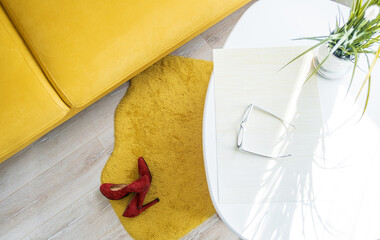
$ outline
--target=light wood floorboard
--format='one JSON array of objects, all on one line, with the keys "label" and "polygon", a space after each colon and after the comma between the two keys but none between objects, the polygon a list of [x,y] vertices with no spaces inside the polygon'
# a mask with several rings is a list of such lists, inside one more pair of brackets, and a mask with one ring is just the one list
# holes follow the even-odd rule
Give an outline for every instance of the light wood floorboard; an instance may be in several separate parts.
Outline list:
[{"label": "light wood floorboard", "polygon": [[8,196],[0,202],[2,216],[0,220],[0,236],[4,239],[19,239],[24,237],[45,223],[51,218],[71,204],[77,201],[91,190],[99,186],[99,174],[105,163],[108,157],[99,141],[95,138],[54,165],[15,192]]},{"label": "light wood floorboard", "polygon": [[[51,218],[38,228],[27,236],[25,239],[33,239],[37,240],[46,238],[50,240],[68,238],[72,237],[74,239],[97,239],[101,236],[107,235],[116,228],[121,225],[119,221],[115,221],[115,215],[109,202],[99,191],[98,186],[96,186],[91,191],[73,203],[68,206]],[[127,238],[128,236],[125,230],[123,228],[123,232],[118,234]]]},{"label": "light wood floorboard", "polygon": [[113,126],[109,128],[104,132],[97,137],[104,148],[105,147],[107,150],[107,154],[109,157],[112,153],[114,145],[114,128]]},{"label": "light wood floorboard", "polygon": [[[43,137],[0,165],[0,238],[5,240],[22,239],[131,239],[122,226],[107,200],[98,191],[101,170],[112,152],[114,141],[114,114],[117,104],[127,91],[128,82],[50,132]],[[212,61],[212,48],[220,48],[238,19],[250,4],[231,15],[210,29],[206,31],[171,54]],[[237,239],[236,235],[231,232],[215,214],[214,216],[188,234],[182,239]]]}]

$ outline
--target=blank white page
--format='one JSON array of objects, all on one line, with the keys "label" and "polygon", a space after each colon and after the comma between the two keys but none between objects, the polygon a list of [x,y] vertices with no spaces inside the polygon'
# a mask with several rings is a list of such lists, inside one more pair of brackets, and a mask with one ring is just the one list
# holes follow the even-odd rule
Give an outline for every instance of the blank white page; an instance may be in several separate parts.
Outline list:
[{"label": "blank white page", "polygon": [[[287,47],[283,48],[237,49],[226,49],[214,50],[214,59],[217,151],[218,165],[218,187],[219,203],[249,203],[314,201],[316,195],[329,198],[331,189],[325,188],[319,183],[309,183],[314,157],[318,143],[322,138],[321,114],[316,76],[312,77],[304,84],[312,69],[312,53],[308,54],[279,71],[279,69],[300,53],[304,51],[306,47]],[[246,108],[251,102],[293,124],[297,128],[287,127],[278,120],[256,110],[252,110],[245,128],[244,148],[256,152],[267,155],[275,156],[292,153],[291,157],[280,159],[266,158],[239,151],[237,147],[237,137],[243,115]],[[326,178],[335,177],[323,172],[317,176],[326,174]]]}]

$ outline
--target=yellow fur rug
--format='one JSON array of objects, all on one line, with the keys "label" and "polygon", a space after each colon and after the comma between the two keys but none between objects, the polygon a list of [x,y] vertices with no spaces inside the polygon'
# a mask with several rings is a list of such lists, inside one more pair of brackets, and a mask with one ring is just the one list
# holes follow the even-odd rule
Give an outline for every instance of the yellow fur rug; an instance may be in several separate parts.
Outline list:
[{"label": "yellow fur rug", "polygon": [[121,222],[129,234],[135,239],[178,239],[185,235],[215,213],[208,191],[204,168],[202,148],[202,121],[205,96],[212,69],[212,62],[173,56],[167,56],[131,80],[131,84],[125,96],[120,103],[115,114],[115,147],[112,154],[103,170],[101,178],[101,183],[130,183],[138,178],[137,161],[138,157],[143,156],[149,166],[152,176],[152,183],[151,188],[146,198],[145,203],[159,197],[161,201],[135,218],[121,217],[131,197],[110,201]]}]

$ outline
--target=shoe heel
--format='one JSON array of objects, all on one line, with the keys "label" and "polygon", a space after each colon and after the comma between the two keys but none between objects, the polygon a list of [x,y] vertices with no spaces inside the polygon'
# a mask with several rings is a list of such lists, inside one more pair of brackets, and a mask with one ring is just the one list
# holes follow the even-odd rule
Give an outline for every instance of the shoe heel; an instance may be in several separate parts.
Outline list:
[{"label": "shoe heel", "polygon": [[142,206],[141,210],[144,211],[150,207],[154,205],[159,202],[159,198],[156,198],[156,199]]},{"label": "shoe heel", "polygon": [[139,193],[139,200],[137,205],[137,209],[141,209],[143,207],[143,203],[146,196],[150,188],[150,182],[145,188],[144,190]]}]

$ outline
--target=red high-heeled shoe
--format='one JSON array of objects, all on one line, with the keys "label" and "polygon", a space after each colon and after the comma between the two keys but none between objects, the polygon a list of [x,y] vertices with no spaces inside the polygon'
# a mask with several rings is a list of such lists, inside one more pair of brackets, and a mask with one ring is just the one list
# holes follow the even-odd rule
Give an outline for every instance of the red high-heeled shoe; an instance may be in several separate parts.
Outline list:
[{"label": "red high-heeled shoe", "polygon": [[146,204],[139,208],[138,205],[141,202],[143,202],[145,197],[144,197],[139,193],[135,193],[131,200],[130,201],[126,209],[123,214],[124,217],[132,218],[137,216],[150,207],[159,202],[159,198],[157,198],[154,200]]},{"label": "red high-heeled shoe", "polygon": [[125,197],[132,192],[145,192],[147,188],[149,191],[150,185],[150,180],[148,176],[144,175],[137,180],[130,184],[129,185],[125,184],[119,184],[105,183],[100,186],[100,190],[103,195],[109,199],[113,200],[117,200],[121,199]]},{"label": "red high-heeled shoe", "polygon": [[141,213],[158,202],[160,202],[158,198],[144,205],[143,204],[144,201],[147,194],[150,189],[152,178],[150,171],[146,162],[143,157],[139,157],[138,160],[138,167],[139,175],[141,176],[145,176],[149,177],[150,182],[147,185],[145,190],[140,192],[136,192],[133,197],[132,197],[123,214],[124,217],[128,217],[130,218],[138,216]]},{"label": "red high-heeled shoe", "polygon": [[104,196],[112,200],[118,200],[123,198],[127,196],[132,192],[136,192],[144,190],[144,187],[145,183],[142,183],[141,177],[145,175],[147,175],[149,179],[149,183],[150,182],[152,181],[152,177],[149,169],[143,157],[139,157],[141,158],[138,158],[138,168],[140,179],[137,180],[129,185],[125,184],[119,184],[105,183],[100,186],[100,190]]}]

